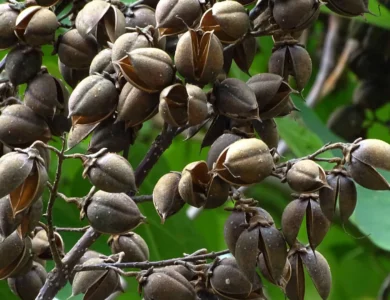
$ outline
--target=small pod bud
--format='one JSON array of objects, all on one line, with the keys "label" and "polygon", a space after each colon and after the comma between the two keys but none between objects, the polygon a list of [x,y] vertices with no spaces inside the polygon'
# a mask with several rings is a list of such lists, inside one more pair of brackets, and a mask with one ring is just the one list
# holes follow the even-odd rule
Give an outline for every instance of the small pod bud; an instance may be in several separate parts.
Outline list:
[{"label": "small pod bud", "polygon": [[219,39],[223,42],[228,43],[232,43],[238,39],[244,36],[249,29],[250,25],[249,20],[249,16],[245,10],[244,6],[237,2],[233,1],[227,1],[223,2],[218,2],[213,5],[213,7],[206,11],[203,15],[201,21],[200,26],[204,31],[208,31],[215,30],[215,33]]},{"label": "small pod bud", "polygon": [[90,66],[89,73],[90,75],[94,75],[96,73],[102,74],[105,73],[111,73],[109,74],[115,73],[114,67],[111,60],[112,54],[112,50],[108,48],[104,49],[97,54],[92,61]]},{"label": "small pod bud", "polygon": [[0,50],[6,49],[11,47],[15,45],[18,41],[17,37],[14,33],[15,26],[17,17],[18,17],[18,12],[10,7],[9,3],[0,4]]},{"label": "small pod bud", "polygon": [[[50,260],[53,258],[52,255],[50,248],[48,236],[46,230],[42,229],[39,229],[35,234],[32,240],[32,247],[34,255],[40,259],[46,260]],[[54,232],[54,237],[56,246],[58,250],[59,255],[62,257],[65,255],[64,250],[64,243],[62,238],[58,232]]]},{"label": "small pod bud", "polygon": [[124,252],[123,262],[140,262],[149,260],[149,250],[147,245],[143,238],[139,235],[133,232],[130,232],[125,234],[112,236],[109,238],[108,243],[110,247],[113,254],[118,254],[116,253]]},{"label": "small pod bud", "polygon": [[83,161],[84,168],[83,177],[88,177],[91,183],[99,189],[111,193],[132,192],[136,192],[137,188],[135,182],[134,172],[131,165],[124,157],[114,153],[106,153],[98,157],[89,157]]},{"label": "small pod bud", "polygon": [[11,83],[15,86],[26,83],[34,77],[39,71],[41,67],[42,61],[42,52],[36,49],[26,45],[18,45],[11,50],[8,54],[6,58],[5,70],[9,79]]},{"label": "small pod bud", "polygon": [[55,13],[50,10],[51,9],[44,8],[38,5],[33,5],[35,6],[30,6],[20,12],[16,21],[15,32],[19,39],[25,42],[30,45],[35,46],[40,46],[45,44],[49,44],[53,42],[55,38],[55,32],[59,25]]},{"label": "small pod bud", "polygon": [[[126,27],[129,28],[135,28],[139,27],[140,28],[144,28],[150,25],[154,27],[156,27],[156,23],[155,10],[146,2],[148,1],[142,1],[147,5],[138,5],[133,8],[132,9],[132,13],[130,14],[126,14],[125,23],[126,21]],[[154,7],[157,5],[155,3]],[[152,0],[150,1],[154,1],[156,0]]]},{"label": "small pod bud", "polygon": [[143,223],[146,218],[141,214],[136,204],[130,197],[123,193],[108,193],[103,191],[99,191],[94,194],[90,201],[85,204],[83,210],[91,226],[96,230],[103,233],[116,234],[127,232],[135,228],[140,224]]},{"label": "small pod bud", "polygon": [[166,219],[176,213],[182,208],[185,203],[181,197],[178,190],[181,177],[180,173],[174,172],[163,175],[156,184],[153,191],[153,202],[156,210],[161,219],[161,222],[164,223]]}]

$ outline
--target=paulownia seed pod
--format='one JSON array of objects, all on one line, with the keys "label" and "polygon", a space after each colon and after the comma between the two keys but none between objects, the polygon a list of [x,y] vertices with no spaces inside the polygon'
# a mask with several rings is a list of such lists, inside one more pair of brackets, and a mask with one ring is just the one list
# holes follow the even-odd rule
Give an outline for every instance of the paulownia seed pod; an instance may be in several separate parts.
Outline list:
[{"label": "paulownia seed pod", "polygon": [[143,238],[139,235],[133,232],[129,232],[124,234],[111,236],[108,241],[110,247],[113,254],[124,252],[123,262],[134,262],[149,261],[149,249],[146,243]]},{"label": "paulownia seed pod", "polygon": [[18,41],[17,37],[14,33],[15,26],[16,20],[18,16],[18,12],[12,8],[8,3],[0,4],[0,48],[1,50],[9,48],[15,45]]}]

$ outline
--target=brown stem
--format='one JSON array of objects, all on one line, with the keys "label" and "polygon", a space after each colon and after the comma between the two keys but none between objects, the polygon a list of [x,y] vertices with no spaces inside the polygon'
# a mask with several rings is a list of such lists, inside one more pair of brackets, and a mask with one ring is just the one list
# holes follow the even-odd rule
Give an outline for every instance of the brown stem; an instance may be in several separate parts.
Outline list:
[{"label": "brown stem", "polygon": [[147,202],[153,201],[153,195],[142,195],[140,196],[135,196],[131,197],[136,203]]},{"label": "brown stem", "polygon": [[54,227],[54,230],[58,232],[86,232],[90,227],[89,225],[84,227],[79,228],[75,228],[59,227]]}]

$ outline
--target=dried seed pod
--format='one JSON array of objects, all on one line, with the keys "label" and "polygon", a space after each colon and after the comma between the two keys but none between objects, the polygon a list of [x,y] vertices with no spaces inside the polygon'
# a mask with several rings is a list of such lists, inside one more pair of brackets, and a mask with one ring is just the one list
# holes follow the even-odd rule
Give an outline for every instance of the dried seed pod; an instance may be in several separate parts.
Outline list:
[{"label": "dried seed pod", "polygon": [[122,74],[126,80],[136,87],[146,92],[152,93],[160,91],[173,82],[174,76],[174,72],[173,63],[169,55],[161,49],[153,48],[140,48],[130,51],[127,56],[114,63],[120,68]]},{"label": "dried seed pod", "polygon": [[235,255],[236,244],[241,234],[245,229],[245,225],[247,224],[246,215],[244,211],[235,209],[235,211],[234,209],[226,220],[224,226],[224,239],[227,246],[230,252],[234,255]]},{"label": "dried seed pod", "polygon": [[368,7],[368,1],[366,0],[355,0],[357,1],[350,0],[344,1],[346,0],[329,0],[326,5],[331,10],[341,15],[352,17],[353,16],[357,16],[362,15],[369,12]]},{"label": "dried seed pod", "polygon": [[188,95],[185,86],[178,83],[167,87],[161,91],[160,96],[159,111],[164,121],[171,126],[176,127],[182,126],[186,124],[188,120],[187,109],[188,111]]},{"label": "dried seed pod", "polygon": [[256,38],[252,36],[248,36],[243,39],[243,41],[238,44],[234,47],[233,56],[233,58],[237,65],[241,70],[247,74],[249,74],[249,69],[251,66],[254,60],[258,47]]},{"label": "dried seed pod", "polygon": [[287,45],[279,48],[274,51],[269,60],[268,68],[270,73],[277,74],[287,79],[290,74],[295,80],[297,90],[301,92],[304,88],[309,80],[311,76],[312,70],[312,62],[310,56],[304,47],[297,45]]},{"label": "dried seed pod", "polygon": [[141,277],[139,280],[144,292],[144,300],[180,300],[185,299],[192,300],[196,300],[197,298],[195,290],[191,284],[184,276],[170,268],[165,268],[161,269],[155,270],[151,274],[146,277]]},{"label": "dried seed pod", "polygon": [[15,86],[25,83],[32,79],[39,71],[41,67],[42,61],[42,52],[36,49],[26,45],[18,45],[11,50],[7,55],[6,59],[5,70],[9,79],[11,83]]},{"label": "dried seed pod", "polygon": [[66,152],[67,151],[71,149],[77,145],[89,135],[100,123],[101,122],[94,122],[96,123],[86,124],[77,124],[73,126],[72,127],[68,135],[67,146]]},{"label": "dried seed pod", "polygon": [[127,127],[133,127],[138,125],[153,117],[157,112],[159,100],[159,96],[157,93],[151,94],[144,91],[133,86],[131,83],[127,82],[123,88],[119,96],[119,100],[117,109],[118,113],[117,120],[120,121],[124,121]]},{"label": "dried seed pod", "polygon": [[84,178],[88,177],[91,183],[99,189],[111,193],[137,192],[137,188],[135,182],[135,178],[133,169],[129,162],[123,156],[113,153],[106,153],[98,157],[92,156],[83,160],[84,169],[83,174]]},{"label": "dried seed pod", "polygon": [[243,231],[239,237],[236,243],[235,254],[236,261],[239,268],[245,275],[248,281],[252,282],[256,273],[256,264],[257,258],[259,254],[259,227],[249,228]]},{"label": "dried seed pod", "polygon": [[213,175],[206,189],[207,190],[206,195],[206,201],[203,207],[206,209],[211,209],[219,207],[224,204],[227,200],[229,196],[230,186],[229,184],[216,175]]},{"label": "dried seed pod", "polygon": [[[81,36],[77,29],[72,29],[60,37],[58,47],[57,53],[59,59],[66,67],[74,69],[84,69],[89,67],[93,59],[98,52],[98,48],[97,44],[93,39],[86,37]],[[66,78],[64,77],[67,82]]]},{"label": "dried seed pod", "polygon": [[161,219],[161,222],[164,223],[166,219],[176,213],[182,208],[185,203],[181,197],[179,193],[179,182],[181,178],[180,173],[172,172],[162,176],[156,184],[153,191],[153,202],[157,212]]},{"label": "dried seed pod", "polygon": [[390,145],[382,140],[372,139],[367,139],[358,142],[356,148],[351,151],[350,155],[347,156],[347,161],[348,165],[347,169],[354,181],[366,188],[374,190],[386,190],[390,189],[390,185],[386,180],[376,169],[381,169],[390,171],[389,154],[390,156]]},{"label": "dried seed pod", "polygon": [[55,13],[50,10],[51,9],[44,8],[38,5],[33,5],[35,6],[30,6],[20,12],[16,21],[15,28],[15,33],[19,39],[28,44],[34,46],[40,46],[45,44],[49,44],[53,42],[55,38],[55,32],[59,25]]},{"label": "dried seed pod", "polygon": [[192,126],[200,124],[207,119],[208,113],[207,101],[207,97],[203,90],[197,86],[189,84],[187,83],[185,87],[187,92],[188,98],[188,112],[187,110],[188,118],[188,124]]},{"label": "dried seed pod", "polygon": [[207,160],[207,164],[210,170],[211,168],[212,170],[214,164],[219,156],[225,148],[229,146],[238,140],[242,138],[242,137],[235,134],[229,133],[224,133],[215,140],[210,149],[208,153]]},{"label": "dried seed pod", "polygon": [[145,48],[153,46],[149,36],[141,32],[137,31],[133,32],[126,33],[120,36],[115,42],[112,47],[112,55],[111,57],[112,61],[118,61],[127,55],[130,51],[140,48]]},{"label": "dried seed pod", "polygon": [[213,93],[215,97],[215,101],[214,106],[218,111],[221,114],[233,119],[242,120],[246,120],[259,119],[259,111],[258,106],[254,92],[250,89],[248,85],[242,81],[234,78],[228,78],[219,83],[215,84],[213,89]]},{"label": "dried seed pod", "polygon": [[85,38],[92,36],[99,44],[104,46],[108,41],[113,42],[120,36],[125,33],[125,18],[123,14],[116,6],[104,1],[97,0],[87,3],[79,13],[78,13],[75,21],[75,25],[78,32]]},{"label": "dried seed pod", "polygon": [[99,75],[90,75],[79,83],[72,93],[69,99],[69,116],[72,116],[72,125],[81,124],[91,124],[102,120],[110,115],[115,109],[118,99],[118,93],[113,83],[109,80]]},{"label": "dried seed pod", "polygon": [[275,119],[268,119],[261,122],[255,119],[252,123],[254,127],[254,128],[261,139],[265,142],[269,149],[277,149],[277,148],[279,141],[279,135],[277,130],[277,126],[274,120]]},{"label": "dried seed pod", "polygon": [[311,248],[314,249],[321,243],[330,227],[330,222],[321,210],[319,203],[315,200],[308,198],[304,199],[297,199],[289,203],[284,210],[282,217],[282,230],[287,243],[292,247],[295,243],[304,217],[306,214],[306,229],[309,242]]},{"label": "dried seed pod", "polygon": [[284,31],[300,31],[305,29],[311,26],[317,19],[319,15],[320,11],[320,2],[316,0],[298,0],[300,1],[289,0],[285,1],[281,0],[276,0],[272,12],[273,16],[276,22],[280,27]]},{"label": "dried seed pod", "polygon": [[130,232],[125,234],[112,236],[109,238],[108,243],[110,247],[113,254],[118,254],[116,253],[124,252],[123,262],[138,262],[145,261],[149,260],[149,249],[146,243],[143,238],[139,235],[133,232]]},{"label": "dried seed pod", "polygon": [[83,210],[91,226],[96,230],[103,233],[116,234],[127,232],[135,228],[140,224],[143,223],[146,218],[142,215],[134,201],[127,195],[123,193],[108,193],[103,191],[99,191],[94,194],[90,201],[85,204]]},{"label": "dried seed pod", "polygon": [[68,85],[74,89],[80,81],[87,77],[89,74],[89,70],[88,68],[82,69],[74,69],[69,67],[64,64],[58,58],[58,62],[59,70],[63,78]]},{"label": "dried seed pod", "polygon": [[345,175],[341,172],[339,173],[333,172],[327,176],[327,181],[329,185],[332,189],[321,189],[319,193],[319,199],[322,211],[329,220],[332,221],[335,213],[337,199],[339,202],[340,217],[343,224],[345,223],[353,213],[356,206],[357,200],[357,192],[355,184],[351,178]]},{"label": "dried seed pod", "polygon": [[108,48],[104,49],[97,54],[92,61],[90,67],[89,72],[90,76],[96,73],[103,74],[104,72],[109,73],[115,73],[114,67],[111,60],[112,54],[112,50]]},{"label": "dried seed pod", "polygon": [[326,176],[325,172],[321,166],[311,160],[306,159],[296,162],[287,172],[287,181],[290,187],[295,191],[301,193],[307,193],[317,191],[324,187],[329,188],[329,187],[326,181]]},{"label": "dried seed pod", "polygon": [[162,0],[157,3],[156,9],[156,24],[160,34],[163,36],[177,35],[178,34],[186,31],[188,27],[194,27],[199,20],[201,16],[202,12],[200,3],[196,0]]},{"label": "dried seed pod", "polygon": [[[125,23],[126,21],[126,27],[135,28],[139,27],[142,28],[146,27],[152,25],[150,26],[156,27],[156,23],[155,10],[144,1],[145,5],[137,5],[136,7],[132,8],[132,10],[130,14],[126,14]],[[156,6],[157,4],[153,5]]]},{"label": "dried seed pod", "polygon": [[10,193],[10,201],[14,218],[18,214],[29,208],[36,201],[40,198],[46,185],[48,179],[48,175],[43,160],[39,155],[38,149],[30,148],[29,149],[16,152],[11,152],[5,155],[0,158],[0,176],[2,179],[2,183],[0,190],[0,197],[3,197]]},{"label": "dried seed pod", "polygon": [[0,50],[6,49],[11,47],[15,45],[18,40],[14,32],[17,16],[18,18],[18,12],[11,7],[8,3],[0,4]]},{"label": "dried seed pod", "polygon": [[248,280],[244,274],[238,267],[236,261],[233,257],[229,257],[221,260],[210,270],[211,274],[209,279],[211,287],[217,295],[231,299],[244,299],[249,296],[252,290],[252,283]]},{"label": "dried seed pod", "polygon": [[291,87],[286,83],[280,75],[268,73],[262,73],[251,77],[247,82],[247,84],[251,90],[255,93],[259,109],[259,115],[262,120],[267,119],[273,118],[279,116],[283,111],[289,100],[289,96],[292,91]]},{"label": "dried seed pod", "polygon": [[34,262],[32,268],[26,274],[16,277],[8,278],[8,285],[12,292],[16,295],[23,300],[31,300],[35,299],[46,280],[47,273],[44,267],[38,263]]},{"label": "dried seed pod", "polygon": [[266,279],[273,284],[274,284],[282,288],[283,292],[284,291],[291,277],[292,273],[291,266],[289,260],[286,260],[285,266],[283,272],[283,274],[277,282],[273,279],[268,270],[264,256],[262,253],[260,253],[257,260],[257,264],[259,269],[261,273],[264,277]]},{"label": "dried seed pod", "polygon": [[[96,270],[98,271],[93,271],[77,272],[75,276],[72,283],[72,297],[81,294],[85,294],[83,299],[87,300],[98,299],[105,299],[115,292],[121,290],[120,279],[119,275],[113,270]],[[86,266],[99,264],[104,263],[104,260],[100,258],[91,258],[82,264]]]},{"label": "dried seed pod", "polygon": [[249,20],[249,16],[245,10],[244,6],[237,2],[233,1],[229,1],[225,2],[220,2],[216,3],[208,10],[204,13],[202,18],[200,24],[201,29],[205,31],[210,31],[215,30],[215,33],[219,39],[223,42],[228,43],[232,43],[238,39],[244,36],[249,29],[250,25]]},{"label": "dried seed pod", "polygon": [[213,171],[224,180],[232,184],[239,185],[249,185],[255,183],[260,182],[268,176],[270,175],[274,168],[273,159],[266,144],[260,140],[253,138],[249,139],[244,139],[236,141],[224,150],[220,155],[215,163]]},{"label": "dried seed pod", "polygon": [[[34,254],[34,256],[44,260],[49,260],[53,259],[52,254],[50,248],[48,236],[46,230],[42,229],[39,229],[35,234],[32,240],[32,250]],[[62,238],[58,232],[54,232],[54,237],[56,246],[58,250],[59,255],[62,257],[65,255],[64,250],[64,243]]]},{"label": "dried seed pod", "polygon": [[213,31],[204,32],[196,31],[191,29],[181,36],[177,44],[174,60],[178,72],[190,83],[206,84],[214,81],[223,68],[223,48],[221,43],[214,33]]}]

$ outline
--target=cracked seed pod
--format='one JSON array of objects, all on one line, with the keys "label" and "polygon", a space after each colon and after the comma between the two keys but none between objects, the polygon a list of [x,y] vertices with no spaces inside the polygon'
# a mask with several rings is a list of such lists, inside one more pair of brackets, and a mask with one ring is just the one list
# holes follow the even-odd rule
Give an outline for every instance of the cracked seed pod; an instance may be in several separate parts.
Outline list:
[{"label": "cracked seed pod", "polygon": [[144,91],[133,86],[131,83],[127,82],[124,87],[123,87],[119,96],[119,100],[117,109],[118,113],[117,120],[120,121],[124,121],[126,125],[126,128],[135,126],[139,125],[153,117],[157,113],[159,100],[159,96],[157,93],[151,94]]},{"label": "cracked seed pod", "polygon": [[24,101],[25,105],[29,107],[37,114],[43,117],[49,118],[53,118],[57,110],[62,110],[65,108],[62,106],[68,102],[69,95],[66,89],[63,85],[58,79],[48,74],[43,73],[36,76],[29,82],[24,96]]},{"label": "cracked seed pod", "polygon": [[174,215],[176,213],[182,208],[185,203],[181,197],[178,190],[179,186],[179,182],[181,178],[181,174],[176,172],[171,172],[161,177],[156,184],[153,191],[153,201],[155,208],[157,212],[160,217],[162,224],[170,216]]},{"label": "cracked seed pod", "polygon": [[210,180],[210,176],[208,168],[206,162],[202,161],[194,162],[189,164],[184,168],[182,172],[182,176],[180,180],[178,188],[180,195],[185,202],[192,206],[197,207],[201,207],[205,205],[207,197],[207,193],[206,189],[208,184]]},{"label": "cracked seed pod", "polygon": [[[93,39],[86,37],[81,36],[79,32],[75,29],[72,29],[59,38],[58,50],[57,51],[58,57],[62,64],[69,68],[76,69],[85,69],[89,67],[93,59],[98,53],[98,45]],[[67,82],[69,81],[64,77]]]},{"label": "cracked seed pod", "polygon": [[[92,250],[86,250],[82,257],[77,261],[77,265],[81,265],[90,260],[91,259],[101,259],[102,255],[102,254]],[[74,273],[72,272],[69,277],[69,281],[72,285],[75,275],[79,272]]]},{"label": "cracked seed pod", "polygon": [[278,286],[282,288],[283,292],[284,291],[290,279],[292,274],[290,273],[292,272],[290,263],[288,259],[286,261],[282,276],[280,278],[277,282],[273,279],[268,271],[268,266],[267,268],[266,262],[262,253],[260,253],[257,259],[257,264],[261,274],[267,280],[273,284]]},{"label": "cracked seed pod", "polygon": [[188,95],[185,86],[178,83],[173,85],[169,86],[162,90],[160,94],[159,111],[162,117],[165,122],[173,127],[178,127],[182,126],[186,124],[188,120],[188,116],[187,112],[188,108]]},{"label": "cracked seed pod", "polygon": [[152,46],[152,37],[147,34],[145,34],[141,31],[132,32],[126,33],[120,36],[115,42],[112,47],[112,53],[111,57],[112,61],[118,61],[127,55],[130,51],[140,48],[147,48]]},{"label": "cracked seed pod", "polygon": [[212,290],[219,296],[223,297],[230,299],[246,299],[251,292],[253,287],[251,282],[247,279],[243,272],[239,269],[234,257],[230,257],[221,260],[208,271],[212,273],[210,274],[209,280]]},{"label": "cracked seed pod", "polygon": [[133,232],[131,232],[124,234],[111,236],[108,241],[110,247],[113,254],[118,254],[116,253],[124,252],[123,262],[140,262],[149,260],[149,250],[148,246],[144,240],[141,236]]},{"label": "cracked seed pod", "polygon": [[230,185],[215,174],[211,178],[207,187],[206,197],[206,201],[203,207],[206,209],[211,209],[219,207],[223,205],[227,200],[229,196],[230,186]]},{"label": "cracked seed pod", "polygon": [[15,26],[17,17],[18,17],[18,12],[11,7],[8,3],[0,4],[0,51],[11,47],[15,45],[18,41],[17,37],[14,33]]},{"label": "cracked seed pod", "polygon": [[118,61],[114,62],[119,67],[122,74],[126,80],[136,87],[146,92],[151,93],[160,91],[172,83],[174,79],[174,69],[172,60],[168,54],[161,49],[153,48],[139,48],[127,53],[129,54]]},{"label": "cracked seed pod", "polygon": [[324,256],[317,251],[314,251],[309,248],[304,248],[303,246],[292,253],[289,258],[291,266],[291,278],[286,287],[286,294],[289,299],[294,299],[303,300],[305,295],[305,275],[303,266],[305,266],[308,274],[312,280],[319,295],[322,299],[327,299],[330,293],[332,283],[332,279],[329,265]]},{"label": "cracked seed pod", "polygon": [[15,230],[12,234],[5,238],[3,237],[0,238],[0,254],[1,252],[0,261],[0,281],[9,277],[16,277],[23,274],[27,273],[30,269],[32,265],[31,240],[29,237],[21,239]]},{"label": "cracked seed pod", "polygon": [[[50,248],[48,236],[46,230],[42,229],[41,229],[37,231],[36,232],[32,240],[32,250],[34,254],[34,256],[44,260],[52,260],[53,258]],[[54,237],[56,246],[58,250],[58,252],[61,258],[65,255],[64,248],[64,243],[62,238],[58,232],[54,232]]]},{"label": "cracked seed pod", "polygon": [[45,44],[49,44],[54,42],[55,36],[55,32],[59,26],[55,13],[50,10],[51,9],[44,8],[38,5],[33,5],[35,6],[30,6],[20,12],[16,21],[15,29],[15,33],[21,41],[33,46],[40,46]]},{"label": "cracked seed pod", "polygon": [[7,54],[5,66],[5,70],[8,77],[11,83],[15,86],[26,83],[34,77],[39,71],[41,67],[42,61],[42,52],[32,47],[25,45],[17,45]]},{"label": "cracked seed pod", "polygon": [[187,110],[188,118],[188,124],[192,126],[201,124],[202,122],[206,120],[208,116],[207,97],[203,90],[197,86],[190,84],[186,84],[185,88],[187,92],[188,98],[188,112]]},{"label": "cracked seed pod", "polygon": [[213,171],[219,176],[228,183],[236,185],[249,185],[260,182],[270,175],[274,168],[274,164],[272,156],[266,144],[261,140],[254,138],[242,139],[235,142],[228,147],[221,153],[216,162]]},{"label": "cracked seed pod", "polygon": [[107,44],[107,42],[114,42],[120,36],[125,33],[125,18],[123,14],[116,6],[112,5],[108,2],[98,0],[87,3],[79,13],[78,13],[75,21],[75,25],[77,30],[83,38],[93,37],[99,44],[103,46]]},{"label": "cracked seed pod", "polygon": [[103,233],[116,234],[124,233],[132,230],[145,221],[146,218],[142,215],[134,201],[129,196],[124,193],[108,193],[103,191],[99,191],[94,194],[90,201],[85,204],[83,210],[91,226],[96,230]]},{"label": "cracked seed pod", "polygon": [[254,127],[255,130],[263,142],[267,145],[269,149],[277,149],[277,148],[279,141],[279,136],[276,123],[275,123],[274,119],[266,119],[261,122],[255,119],[252,123]]},{"label": "cracked seed pod", "polygon": [[215,103],[213,103],[214,107],[218,110],[219,113],[233,119],[242,120],[248,120],[259,119],[259,111],[258,106],[254,92],[252,91],[246,83],[238,79],[232,78],[228,78],[219,83],[214,84],[213,93],[215,97]]},{"label": "cracked seed pod", "polygon": [[348,164],[347,169],[353,180],[357,182],[360,185],[368,189],[375,190],[390,190],[390,184],[386,180],[376,169],[380,169],[390,171],[390,145],[382,140],[374,139],[366,139],[356,143],[357,147],[351,151],[351,152],[347,157],[347,162]]},{"label": "cracked seed pod", "polygon": [[286,178],[290,188],[297,192],[302,193],[307,193],[317,191],[324,187],[329,188],[326,180],[326,176],[325,172],[321,166],[311,160],[306,159],[297,162],[288,170]]},{"label": "cracked seed pod", "polygon": [[305,29],[311,26],[317,19],[319,15],[320,11],[320,2],[317,0],[301,0],[297,1],[291,0],[275,0],[272,12],[273,16],[276,22],[280,27],[284,31],[300,31]]},{"label": "cracked seed pod", "polygon": [[326,4],[327,7],[331,10],[341,15],[347,16],[349,17],[362,15],[369,12],[368,7],[368,0],[329,0]]},{"label": "cracked seed pod", "polygon": [[101,121],[109,116],[115,110],[118,100],[118,93],[113,82],[99,75],[91,75],[81,81],[73,91],[69,99],[69,114],[72,118],[72,125],[83,124],[90,124]]},{"label": "cracked seed pod", "polygon": [[156,18],[156,23],[159,33],[163,36],[177,35],[178,34],[186,31],[188,27],[192,27],[196,26],[201,16],[202,12],[201,6],[198,0],[160,0],[157,5],[155,14]]},{"label": "cracked seed pod", "polygon": [[0,178],[2,178],[2,184],[0,188],[0,196],[1,198],[10,193],[10,201],[14,217],[29,208],[33,203],[39,199],[42,194],[48,180],[48,176],[43,159],[39,155],[38,149],[33,148],[29,148],[27,149],[8,153],[0,158]]},{"label": "cracked seed pod", "polygon": [[256,38],[252,36],[246,36],[243,41],[238,44],[234,47],[233,56],[233,58],[237,65],[244,73],[249,74],[249,70],[254,60],[258,47]]},{"label": "cracked seed pod", "polygon": [[275,50],[271,56],[269,60],[268,68],[270,73],[278,74],[284,78],[287,79],[290,74],[293,78],[294,77],[297,90],[300,92],[303,90],[310,78],[312,73],[312,62],[310,56],[304,47],[297,44],[298,45],[289,45],[283,46]]},{"label": "cracked seed pod", "polygon": [[71,127],[71,129],[68,135],[67,143],[67,147],[66,151],[68,151],[73,148],[77,145],[82,141],[88,137],[88,135],[92,133],[97,127],[100,123],[101,122],[94,122],[96,123],[86,124],[77,124]]},{"label": "cracked seed pod", "polygon": [[139,27],[140,28],[144,28],[151,25],[155,28],[156,27],[156,23],[155,10],[144,1],[145,5],[138,5],[131,9],[131,12],[126,14],[125,23],[126,21],[126,27],[135,28]]},{"label": "cracked seed pod", "polygon": [[20,146],[18,147],[29,145],[35,141],[40,140],[47,143],[51,138],[50,130],[47,124],[44,120],[34,113],[32,109],[27,106],[18,104],[14,104],[4,108],[0,116],[0,140],[4,143],[11,146]]},{"label": "cracked seed pod", "polygon": [[214,33],[213,31],[204,32],[196,31],[191,29],[181,36],[177,44],[174,59],[177,70],[188,82],[204,85],[211,82],[214,82],[218,75],[223,69],[223,48],[221,43]]},{"label": "cracked seed pod", "polygon": [[333,170],[331,174],[327,175],[327,181],[329,185],[332,189],[321,189],[319,192],[319,198],[321,209],[324,214],[328,219],[329,221],[333,220],[335,214],[337,199],[339,202],[339,209],[341,222],[343,223],[347,222],[349,218],[353,213],[355,209],[357,201],[357,192],[356,187],[354,181],[350,177],[345,174],[345,171],[338,172],[337,170]]},{"label": "cracked seed pod", "polygon": [[246,215],[244,211],[236,209],[234,209],[226,220],[224,226],[224,239],[227,246],[230,252],[234,255],[235,255],[236,244],[238,239],[243,231],[244,231],[246,227],[244,226],[247,224]]},{"label": "cracked seed pod", "polygon": [[291,88],[283,79],[280,75],[268,73],[263,73],[252,76],[247,82],[247,84],[249,87],[255,94],[259,109],[259,115],[262,120],[273,118],[279,116],[284,110],[289,100],[289,96],[292,92]]},{"label": "cracked seed pod", "polygon": [[[111,270],[103,270],[89,271],[77,272],[73,279],[72,286],[72,297],[80,294],[84,294],[83,300],[105,299],[117,291],[121,291],[120,277],[114,270],[110,269]],[[100,264],[104,263],[104,260],[100,258],[92,258],[83,263],[84,266]]]},{"label": "cracked seed pod", "polygon": [[112,54],[112,50],[109,48],[105,49],[104,49],[97,54],[93,59],[91,63],[89,71],[89,75],[93,75],[97,73],[101,74],[106,73],[112,74],[115,73],[115,70],[111,60]]},{"label": "cracked seed pod", "polygon": [[143,289],[143,295],[145,300],[181,300],[185,299],[192,300],[197,300],[197,298],[195,290],[189,281],[182,275],[176,271],[169,268],[164,268],[162,269],[154,270],[151,274],[146,277],[142,276],[141,278],[138,278]]},{"label": "cracked seed pod", "polygon": [[83,160],[84,169],[83,174],[84,178],[88,177],[91,183],[99,189],[111,193],[119,193],[136,192],[137,190],[133,168],[127,160],[127,159],[120,155],[113,153],[106,153],[98,157],[91,156]]},{"label": "cracked seed pod", "polygon": [[225,148],[226,148],[238,140],[242,138],[241,136],[231,133],[224,133],[217,138],[211,146],[208,152],[207,160],[207,164],[209,169],[212,169],[214,164],[219,156]]},{"label": "cracked seed pod", "polygon": [[212,8],[208,9],[203,15],[200,24],[201,29],[204,31],[210,31],[215,30],[215,34],[222,42],[227,43],[232,43],[242,37],[246,34],[250,27],[249,16],[245,10],[244,6],[237,2],[233,1],[216,2]]},{"label": "cracked seed pod", "polygon": [[321,210],[320,204],[316,200],[309,198],[304,199],[297,199],[289,203],[284,210],[282,217],[282,231],[287,242],[291,247],[295,244],[301,225],[306,214],[306,229],[309,242],[311,248],[314,249],[321,243],[329,229],[331,224],[330,222]]},{"label": "cracked seed pod", "polygon": [[26,274],[16,277],[8,278],[8,285],[12,292],[22,300],[34,300],[39,293],[40,290],[43,286],[45,282],[47,277],[47,273],[44,267],[38,263],[34,262],[32,268]]},{"label": "cracked seed pod", "polygon": [[81,81],[89,75],[89,68],[81,69],[74,69],[69,67],[64,64],[58,58],[58,64],[59,70],[63,78],[68,85],[74,89],[80,81]]}]

